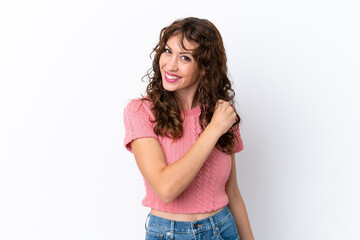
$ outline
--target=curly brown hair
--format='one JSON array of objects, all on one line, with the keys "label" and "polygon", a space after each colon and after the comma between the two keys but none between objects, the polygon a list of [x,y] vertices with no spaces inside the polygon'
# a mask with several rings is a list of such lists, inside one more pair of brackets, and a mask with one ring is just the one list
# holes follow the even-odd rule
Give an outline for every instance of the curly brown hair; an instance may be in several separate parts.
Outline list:
[{"label": "curly brown hair", "polygon": [[[166,136],[173,139],[177,139],[181,138],[183,134],[182,121],[179,105],[174,92],[167,91],[163,86],[159,63],[160,57],[165,49],[165,45],[170,37],[175,35],[180,34],[181,38],[181,45],[183,49],[187,50],[184,45],[184,39],[197,45],[192,54],[197,64],[199,71],[206,73],[201,77],[199,87],[195,97],[200,104],[201,112],[199,117],[199,121],[202,131],[210,122],[215,110],[216,103],[220,99],[227,101],[233,106],[235,93],[231,86],[231,83],[227,75],[227,59],[222,38],[217,28],[209,20],[192,17],[182,19],[178,19],[168,26],[163,28],[160,33],[160,38],[158,43],[150,54],[150,59],[155,52],[152,66],[142,78],[148,77],[149,83],[146,90],[147,96],[142,96],[141,100],[147,100],[152,102],[153,106],[152,110],[155,118],[152,122],[156,122],[154,129],[154,133],[161,136]],[[220,137],[215,146],[221,151],[230,154],[234,152],[235,140],[239,141],[235,134],[241,120],[240,116],[236,113],[236,121],[228,131]]]}]

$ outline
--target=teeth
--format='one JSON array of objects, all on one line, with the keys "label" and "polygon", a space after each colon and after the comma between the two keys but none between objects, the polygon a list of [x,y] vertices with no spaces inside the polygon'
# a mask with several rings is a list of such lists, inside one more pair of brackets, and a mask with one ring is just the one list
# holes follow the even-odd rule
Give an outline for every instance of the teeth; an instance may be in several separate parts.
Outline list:
[{"label": "teeth", "polygon": [[166,74],[167,78],[174,80],[176,79],[180,79],[180,77],[176,77],[168,75],[169,74]]}]

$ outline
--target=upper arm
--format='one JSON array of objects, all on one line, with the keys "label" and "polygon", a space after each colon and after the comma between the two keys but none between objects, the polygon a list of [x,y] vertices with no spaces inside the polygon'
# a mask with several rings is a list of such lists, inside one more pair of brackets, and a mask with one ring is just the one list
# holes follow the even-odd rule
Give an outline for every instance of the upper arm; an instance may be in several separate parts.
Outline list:
[{"label": "upper arm", "polygon": [[145,179],[149,184],[157,195],[161,198],[163,194],[161,191],[161,183],[160,174],[163,169],[167,166],[165,159],[164,153],[160,144],[158,140],[154,138],[139,138],[132,141],[131,145],[137,165],[141,173]]},{"label": "upper arm", "polygon": [[242,151],[244,147],[240,132],[239,125],[237,125],[234,129],[235,136],[236,136],[234,149],[232,154],[231,155],[231,168],[230,175],[225,187],[225,190],[229,198],[231,198],[236,197],[240,195],[240,193],[237,182],[236,168],[235,153]]},{"label": "upper arm", "polygon": [[235,153],[231,154],[231,163],[232,161],[230,175],[225,187],[226,192],[229,198],[229,199],[235,197],[239,194],[240,194],[237,182],[236,168]]},{"label": "upper arm", "polygon": [[158,136],[153,132],[154,124],[149,119],[152,115],[148,103],[135,100],[131,100],[124,109],[123,117],[125,129],[125,136],[123,144],[127,150],[133,153],[140,172],[158,196],[162,199],[160,175],[161,171],[167,166],[163,150],[160,144]]}]

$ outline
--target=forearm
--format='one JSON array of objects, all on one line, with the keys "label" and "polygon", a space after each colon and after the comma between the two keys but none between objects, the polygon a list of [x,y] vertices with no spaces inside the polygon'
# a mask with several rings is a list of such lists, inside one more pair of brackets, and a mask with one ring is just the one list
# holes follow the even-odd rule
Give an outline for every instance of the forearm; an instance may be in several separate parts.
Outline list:
[{"label": "forearm", "polygon": [[241,240],[253,240],[254,238],[251,228],[245,205],[241,195],[239,191],[233,196],[229,196],[229,202],[228,206],[235,220],[237,229]]},{"label": "forearm", "polygon": [[195,177],[205,161],[215,146],[221,134],[219,131],[210,124],[204,129],[198,139],[190,149],[186,152],[184,156],[172,164],[164,168],[161,172],[161,178],[165,180],[163,181],[164,185],[164,191],[168,197],[168,202],[170,202],[177,197],[180,193],[184,191],[186,187],[190,184]]}]

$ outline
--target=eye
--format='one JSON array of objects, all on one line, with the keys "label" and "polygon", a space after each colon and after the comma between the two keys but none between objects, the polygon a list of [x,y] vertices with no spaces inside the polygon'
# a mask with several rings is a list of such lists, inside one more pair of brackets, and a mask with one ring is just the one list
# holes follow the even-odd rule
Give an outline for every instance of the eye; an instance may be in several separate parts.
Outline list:
[{"label": "eye", "polygon": [[165,48],[163,52],[170,53],[171,53],[171,50],[166,48]]},{"label": "eye", "polygon": [[186,56],[182,56],[183,59],[187,61],[191,61],[191,59],[190,58]]}]

